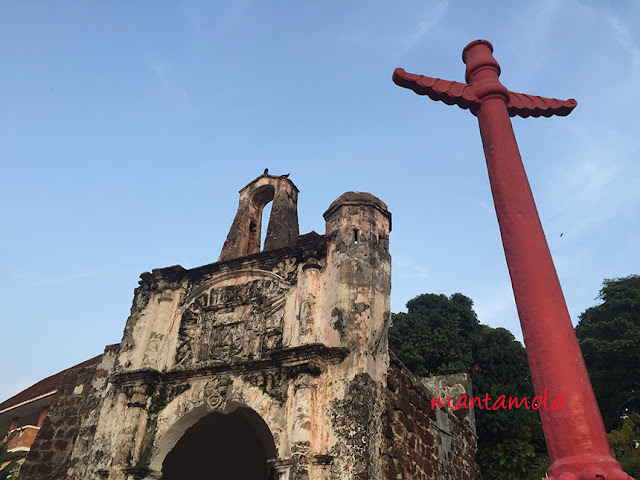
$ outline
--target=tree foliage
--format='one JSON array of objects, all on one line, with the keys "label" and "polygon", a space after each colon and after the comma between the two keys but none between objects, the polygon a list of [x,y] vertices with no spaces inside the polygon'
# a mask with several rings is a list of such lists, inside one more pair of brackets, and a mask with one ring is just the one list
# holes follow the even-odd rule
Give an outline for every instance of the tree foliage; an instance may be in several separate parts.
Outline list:
[{"label": "tree foliage", "polygon": [[472,301],[464,295],[457,293],[448,298],[444,295],[423,294],[407,302],[408,313],[392,314],[393,326],[388,334],[390,347],[409,369],[418,376],[440,375],[467,371],[467,366],[472,363],[473,358],[471,347],[480,325],[476,315],[472,308]]},{"label": "tree foliage", "polygon": [[578,338],[601,411],[605,425],[608,431],[619,428],[623,417],[633,411],[640,411],[640,276],[632,275],[627,277],[615,279],[605,279],[598,298],[602,300],[601,304],[588,309],[579,317],[580,321],[575,330]]},{"label": "tree foliage", "polygon": [[0,428],[0,480],[11,480],[15,478],[15,473],[17,466],[17,462],[9,460],[9,454],[7,451],[8,444],[15,433],[9,435],[9,426],[8,424]]},{"label": "tree foliage", "polygon": [[620,429],[611,431],[608,435],[610,445],[615,458],[621,462],[623,470],[634,478],[640,478],[640,447],[637,442],[640,438],[640,415],[632,411],[631,415],[625,418]]},{"label": "tree foliage", "polygon": [[[533,398],[533,389],[525,349],[508,330],[481,325],[474,310],[472,300],[459,293],[450,296],[431,294],[420,295],[407,303],[408,313],[393,314],[393,325],[389,332],[389,344],[391,349],[416,376],[440,375],[463,372],[469,373],[473,382],[474,394],[482,396],[486,393],[494,399],[501,395]],[[478,452],[477,459],[486,480],[541,478],[541,475],[531,477],[532,472],[540,472],[549,466],[539,416],[536,411],[521,408],[510,410],[503,409],[494,411],[475,410],[478,439]]]},{"label": "tree foliage", "polygon": [[481,466],[484,480],[516,480],[520,479],[535,480],[543,479],[550,466],[550,461],[548,456],[538,453],[532,445],[521,439],[512,439],[493,445],[489,448],[478,449],[477,462]]}]

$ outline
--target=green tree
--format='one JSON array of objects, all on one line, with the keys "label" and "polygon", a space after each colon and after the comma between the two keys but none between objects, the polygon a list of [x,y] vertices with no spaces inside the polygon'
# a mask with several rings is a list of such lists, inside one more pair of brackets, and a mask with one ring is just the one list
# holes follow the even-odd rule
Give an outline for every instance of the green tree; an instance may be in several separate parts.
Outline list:
[{"label": "green tree", "polygon": [[[525,349],[508,330],[501,328],[492,328],[481,324],[481,334],[473,347],[474,365],[469,371],[476,392],[481,395],[485,393],[495,399],[501,395],[521,398],[526,396],[530,402],[535,396]],[[511,458],[517,459],[520,452],[524,450],[524,444],[532,447],[535,458],[531,458],[535,464],[539,455],[546,455],[546,448],[539,413],[534,410],[529,410],[523,407],[511,410],[502,409],[494,411],[479,410],[475,411],[478,432],[482,445],[482,451],[492,450],[503,451],[511,447],[514,449]],[[507,444],[500,448],[500,444]]]},{"label": "green tree", "polygon": [[416,376],[425,376],[465,372],[473,359],[471,347],[475,342],[474,337],[478,334],[480,325],[469,298],[457,292],[451,296],[428,294],[421,295],[407,302],[408,313],[392,314],[393,326],[389,332],[389,345],[394,352]]},{"label": "green tree", "polygon": [[640,478],[640,447],[636,445],[639,438],[640,440],[640,415],[633,411],[630,416],[625,418],[620,429],[611,431],[608,435],[609,442],[611,446],[614,457],[621,462],[624,471],[635,478]]},{"label": "green tree", "polygon": [[[440,375],[463,372],[469,373],[473,382],[474,394],[482,396],[486,393],[494,399],[501,395],[520,397],[527,396],[531,400],[534,394],[525,349],[508,330],[481,325],[474,310],[472,300],[458,292],[450,297],[443,295],[423,294],[407,302],[408,313],[393,314],[393,325],[389,332],[389,344],[391,349],[416,376]],[[478,452],[477,459],[486,480],[542,478],[540,474],[530,477],[531,472],[538,472],[549,465],[539,416],[536,411],[520,408],[511,410],[504,409],[493,411],[475,409],[478,438]]]},{"label": "green tree", "polygon": [[538,453],[532,445],[521,439],[510,439],[487,448],[479,449],[477,460],[482,469],[483,479],[502,480],[516,480],[520,479],[539,480],[544,478],[550,465],[549,457]]},{"label": "green tree", "polygon": [[621,426],[623,417],[633,411],[640,411],[640,276],[632,275],[624,278],[604,280],[598,298],[602,300],[601,304],[588,309],[579,317],[580,321],[575,329],[585,360],[606,428],[610,431]]},{"label": "green tree", "polygon": [[8,443],[15,433],[9,435],[9,426],[8,424],[1,428],[0,429],[0,480],[10,480],[15,478],[15,471],[18,463],[9,460],[9,454],[7,451]]}]

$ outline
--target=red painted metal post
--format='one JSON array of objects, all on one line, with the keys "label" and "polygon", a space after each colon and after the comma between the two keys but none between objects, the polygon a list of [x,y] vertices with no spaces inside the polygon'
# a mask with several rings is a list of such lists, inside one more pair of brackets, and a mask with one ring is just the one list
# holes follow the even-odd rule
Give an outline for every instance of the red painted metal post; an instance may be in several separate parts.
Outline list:
[{"label": "red painted metal post", "polygon": [[554,480],[627,480],[631,478],[621,470],[620,464],[612,456],[604,426],[572,324],[527,178],[510,121],[510,114],[534,115],[568,114],[576,103],[567,110],[560,110],[562,101],[528,97],[538,108],[530,104],[524,114],[518,104],[524,95],[511,93],[499,82],[500,66],[493,57],[491,44],[483,39],[469,44],[463,51],[463,60],[466,65],[466,85],[413,75],[397,70],[393,81],[419,93],[470,109],[478,118],[492,192],[536,394],[552,399],[562,395],[564,408],[549,409],[539,408],[546,441],[552,464],[549,472]]},{"label": "red painted metal post", "polygon": [[576,478],[587,480],[629,478],[612,457],[604,426],[572,324],[518,149],[507,109],[510,93],[499,82],[500,69],[492,54],[492,49],[488,42],[476,41],[467,46],[463,52],[463,60],[467,65],[466,80],[474,86],[480,101],[476,114],[478,118],[495,206],[530,365],[536,393],[540,395],[547,391],[549,398],[563,396],[565,408],[553,410],[540,409],[548,450],[553,463],[549,473],[563,480]]}]

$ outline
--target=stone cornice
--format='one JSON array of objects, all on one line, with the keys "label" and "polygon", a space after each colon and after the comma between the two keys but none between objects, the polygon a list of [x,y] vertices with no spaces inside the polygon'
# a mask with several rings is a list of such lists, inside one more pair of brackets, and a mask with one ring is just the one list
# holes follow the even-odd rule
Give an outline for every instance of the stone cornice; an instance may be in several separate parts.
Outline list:
[{"label": "stone cornice", "polygon": [[266,264],[281,261],[285,258],[295,258],[301,261],[305,261],[309,258],[321,259],[326,255],[326,236],[311,232],[307,234],[298,236],[295,246],[265,251],[225,261],[218,262],[190,269],[186,269],[180,265],[176,265],[164,268],[155,269],[151,272],[141,273],[139,284],[164,284],[177,283],[185,279],[194,280],[214,275],[221,272],[252,268],[259,269]]},{"label": "stone cornice", "polygon": [[222,374],[240,374],[250,372],[281,369],[289,376],[296,376],[303,373],[317,375],[323,372],[327,365],[337,364],[343,361],[349,353],[348,349],[341,347],[329,347],[323,344],[310,344],[302,346],[275,350],[271,352],[264,359],[227,363],[209,363],[190,368],[183,368],[161,372],[151,369],[138,370],[114,373],[110,379],[111,383],[117,387],[122,387],[146,384],[169,383],[180,382],[191,378],[215,376]]}]

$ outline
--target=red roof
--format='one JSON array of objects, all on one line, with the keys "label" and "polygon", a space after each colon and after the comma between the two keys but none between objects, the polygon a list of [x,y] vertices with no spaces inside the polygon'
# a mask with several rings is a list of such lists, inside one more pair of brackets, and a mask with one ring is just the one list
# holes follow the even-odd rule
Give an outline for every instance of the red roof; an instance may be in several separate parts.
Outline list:
[{"label": "red roof", "polygon": [[40,381],[17,394],[1,403],[0,404],[0,411],[4,410],[32,399],[34,399],[47,393],[57,390],[61,383],[64,374],[73,369],[91,366],[97,364],[103,355],[99,355],[74,366],[55,374]]}]

